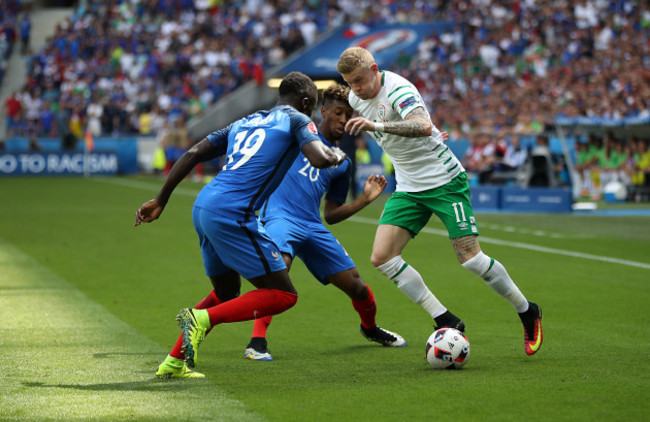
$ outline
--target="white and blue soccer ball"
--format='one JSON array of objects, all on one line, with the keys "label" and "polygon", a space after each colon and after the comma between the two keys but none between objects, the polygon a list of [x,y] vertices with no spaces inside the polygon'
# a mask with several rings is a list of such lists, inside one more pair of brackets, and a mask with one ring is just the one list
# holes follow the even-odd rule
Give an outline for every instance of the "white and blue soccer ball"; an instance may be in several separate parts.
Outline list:
[{"label": "white and blue soccer ball", "polygon": [[435,331],[428,339],[426,345],[426,358],[432,367],[436,369],[461,369],[466,363],[470,354],[470,344],[466,336],[458,330],[453,328],[442,328]]}]

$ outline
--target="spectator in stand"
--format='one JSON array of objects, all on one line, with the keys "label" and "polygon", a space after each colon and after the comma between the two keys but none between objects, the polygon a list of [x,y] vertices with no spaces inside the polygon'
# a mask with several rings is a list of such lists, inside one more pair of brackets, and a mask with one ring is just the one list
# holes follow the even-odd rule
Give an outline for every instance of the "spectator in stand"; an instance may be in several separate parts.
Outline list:
[{"label": "spectator in stand", "polygon": [[163,172],[163,176],[166,176],[177,161],[189,147],[189,134],[183,120],[179,116],[171,123],[171,127],[167,133],[163,141],[163,145],[165,152],[166,164]]},{"label": "spectator in stand", "polygon": [[551,151],[548,137],[544,135],[538,135],[536,139],[536,144],[531,150],[529,159],[526,164],[526,180],[528,186],[549,187],[557,186],[562,178],[562,173],[564,170],[564,161],[561,155],[555,154]]},{"label": "spectator in stand", "polygon": [[6,40],[6,36],[5,35],[0,33],[0,85],[1,87],[4,77],[5,71],[7,64],[7,60],[5,56],[5,52],[8,47]]},{"label": "spectator in stand", "polygon": [[356,164],[370,164],[371,160],[371,156],[367,146],[365,138],[362,136],[358,136],[355,138],[356,152],[355,150]]},{"label": "spectator in stand", "polygon": [[462,164],[468,172],[473,173],[478,176],[478,180],[479,184],[486,184],[489,180],[496,157],[495,156],[496,147],[494,142],[490,139],[490,134],[486,133],[479,133],[474,135],[471,146],[469,150],[462,159]]},{"label": "spectator in stand", "polygon": [[[175,163],[193,144],[186,124],[186,120],[185,116],[181,114],[173,120],[171,129],[167,132],[163,141],[166,163],[162,175],[166,176]],[[198,163],[193,170],[193,181],[202,181],[204,176],[203,171],[203,163]]]},{"label": "spectator in stand", "polygon": [[301,33],[298,28],[294,27],[290,27],[287,36],[283,38],[280,44],[284,51],[287,56],[291,55],[291,54],[305,46],[305,41]]},{"label": "spectator in stand", "polygon": [[148,135],[152,133],[152,127],[153,115],[149,106],[144,106],[142,112],[138,116],[138,120],[137,124],[138,132],[143,135]]},{"label": "spectator in stand", "polygon": [[91,133],[93,137],[99,137],[102,133],[102,126],[101,122],[104,111],[104,109],[101,96],[97,91],[92,94],[92,98],[91,102],[86,109],[86,113],[87,124],[86,129]]},{"label": "spectator in stand", "polygon": [[645,164],[650,166],[650,153],[648,150],[646,141],[642,139],[632,137],[634,138],[628,139],[627,145],[629,149],[628,158],[626,162],[625,170],[631,186],[636,187],[644,186],[645,182],[644,165]]},{"label": "spectator in stand", "polygon": [[515,171],[521,167],[526,161],[528,156],[528,150],[521,147],[520,141],[520,137],[517,135],[511,135],[507,146],[505,152],[503,160],[503,171]]},{"label": "spectator in stand", "polygon": [[16,38],[15,26],[16,14],[9,14],[3,18],[0,14],[0,39],[2,47],[2,58],[8,60],[12,53]]},{"label": "spectator in stand", "polygon": [[498,140],[494,145],[491,161],[491,165],[482,175],[482,179],[481,183],[492,184],[506,184],[513,183],[517,181],[522,185],[524,180],[517,180],[517,170],[522,169],[528,155],[528,151],[520,146],[518,135],[511,135],[509,143],[504,136]]},{"label": "spectator in stand", "polygon": [[11,135],[20,132],[19,124],[22,110],[22,106],[20,96],[17,92],[14,92],[6,99],[3,110],[6,114],[6,130],[8,135]]},{"label": "spectator in stand", "polygon": [[21,54],[26,55],[30,48],[31,28],[32,24],[28,13],[24,13],[19,23],[19,30],[21,42]]},{"label": "spectator in stand", "polygon": [[41,109],[39,119],[39,128],[38,132],[40,136],[52,137],[56,137],[57,121],[56,114],[53,109],[49,101],[44,99]]},{"label": "spectator in stand", "polygon": [[625,172],[625,164],[628,158],[628,149],[626,149],[623,142],[612,138],[607,151],[607,158],[604,164],[604,168],[601,174],[603,188],[609,183],[615,181],[620,182],[626,185],[630,185],[630,181]]},{"label": "spectator in stand", "polygon": [[574,166],[574,174],[572,178],[575,185],[574,192],[578,192],[581,196],[586,196],[593,191],[593,184],[590,172],[590,167],[591,157],[589,153],[589,147],[588,143],[579,141],[575,143],[576,149],[576,162]]},{"label": "spectator in stand", "polygon": [[28,151],[33,152],[38,152],[42,150],[42,147],[35,136],[31,136],[29,140],[28,147]]},{"label": "spectator in stand", "polygon": [[583,195],[590,195],[594,198],[600,198],[600,193],[602,187],[600,177],[600,165],[604,162],[606,155],[606,151],[602,139],[594,135],[590,135],[583,163],[577,168],[583,172]]},{"label": "spectator in stand", "polygon": [[39,90],[35,88],[24,90],[21,100],[22,107],[24,108],[24,115],[26,122],[26,134],[29,136],[34,136],[38,133],[40,113],[41,108],[43,104]]},{"label": "spectator in stand", "polygon": [[650,186],[650,150],[647,140],[639,140],[637,148],[639,156],[639,159],[637,163],[637,180],[638,186]]},{"label": "spectator in stand", "polygon": [[84,121],[84,115],[80,105],[74,105],[70,114],[68,123],[69,133],[75,137],[75,139],[81,139],[83,136],[85,122]]},{"label": "spectator in stand", "polygon": [[630,137],[624,143],[624,147],[627,158],[623,164],[622,169],[624,176],[625,184],[629,187],[637,186],[637,165],[640,159],[638,139],[635,137]]}]

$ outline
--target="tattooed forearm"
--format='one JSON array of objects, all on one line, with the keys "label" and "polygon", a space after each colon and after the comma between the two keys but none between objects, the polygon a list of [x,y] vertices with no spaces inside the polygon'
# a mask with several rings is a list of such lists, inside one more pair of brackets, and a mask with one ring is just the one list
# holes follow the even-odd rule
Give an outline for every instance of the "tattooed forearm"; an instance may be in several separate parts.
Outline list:
[{"label": "tattooed forearm", "polygon": [[480,252],[480,248],[477,235],[469,235],[451,239],[452,245],[458,259],[461,264],[465,262],[475,255]]},{"label": "tattooed forearm", "polygon": [[418,108],[409,113],[405,120],[398,122],[386,122],[384,126],[384,132],[406,137],[418,137],[429,136],[432,130],[432,126],[427,113],[423,108]]}]

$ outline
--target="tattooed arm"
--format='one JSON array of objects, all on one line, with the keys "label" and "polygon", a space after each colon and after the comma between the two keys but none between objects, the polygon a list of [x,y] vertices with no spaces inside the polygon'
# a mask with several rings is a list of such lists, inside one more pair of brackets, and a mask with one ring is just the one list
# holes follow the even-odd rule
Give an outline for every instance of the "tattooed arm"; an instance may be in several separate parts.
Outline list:
[{"label": "tattooed arm", "polygon": [[[409,138],[430,136],[432,132],[432,125],[427,111],[421,107],[417,107],[406,116],[405,120],[397,122],[385,122],[382,132],[389,133]],[[349,120],[345,128],[351,135],[356,136],[362,131],[377,131],[375,123],[359,116]]]}]

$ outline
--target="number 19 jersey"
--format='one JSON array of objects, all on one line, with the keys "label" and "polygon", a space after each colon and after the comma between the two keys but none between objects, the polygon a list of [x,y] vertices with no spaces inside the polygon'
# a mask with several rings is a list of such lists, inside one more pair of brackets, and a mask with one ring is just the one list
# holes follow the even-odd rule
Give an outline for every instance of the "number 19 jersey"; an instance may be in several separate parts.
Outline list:
[{"label": "number 19 jersey", "polygon": [[221,216],[250,221],[256,218],[255,213],[277,187],[305,144],[313,141],[320,140],[316,126],[307,116],[288,106],[277,106],[269,110],[259,111],[235,122],[223,129],[210,134],[206,137],[217,149],[226,147],[226,163],[221,172],[207,185],[200,192],[195,202],[195,207],[203,208]]}]

